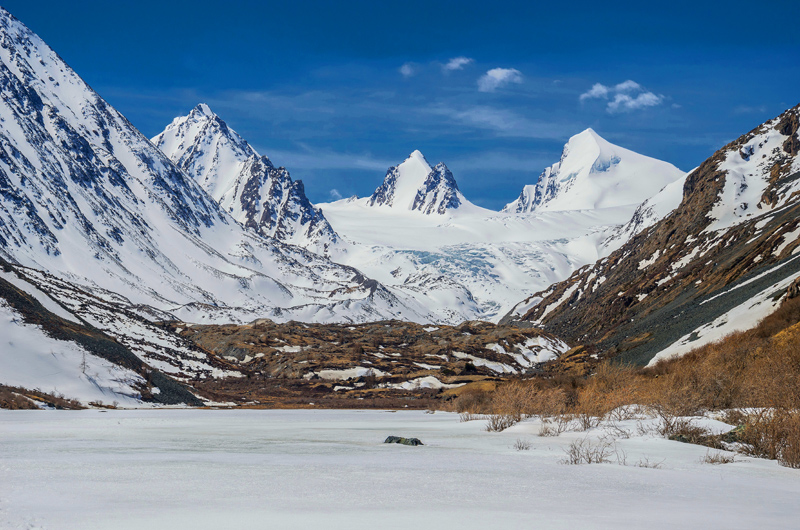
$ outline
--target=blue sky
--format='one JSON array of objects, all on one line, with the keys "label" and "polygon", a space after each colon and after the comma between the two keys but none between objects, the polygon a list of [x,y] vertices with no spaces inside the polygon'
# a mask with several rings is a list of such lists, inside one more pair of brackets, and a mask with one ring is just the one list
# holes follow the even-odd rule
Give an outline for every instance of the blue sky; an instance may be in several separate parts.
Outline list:
[{"label": "blue sky", "polygon": [[541,169],[557,161],[565,141],[588,126],[610,141],[690,170],[721,146],[800,101],[800,38],[795,26],[800,18],[800,1],[666,2],[379,2],[149,1],[88,1],[6,0],[3,5],[42,37],[92,86],[148,136],[156,135],[177,115],[186,114],[198,102],[205,102],[261,152],[305,182],[310,200],[321,203],[336,195],[369,194],[379,185],[388,166],[401,162],[413,149],[420,149],[432,164],[442,160],[451,168],[464,194],[475,203],[496,210],[515,198],[524,184],[534,183]]}]

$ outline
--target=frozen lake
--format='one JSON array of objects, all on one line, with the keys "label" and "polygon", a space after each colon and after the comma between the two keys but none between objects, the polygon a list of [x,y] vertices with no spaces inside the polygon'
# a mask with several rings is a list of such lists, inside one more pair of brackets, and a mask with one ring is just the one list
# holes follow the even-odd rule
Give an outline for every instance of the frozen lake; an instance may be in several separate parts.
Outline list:
[{"label": "frozen lake", "polygon": [[[616,442],[629,464],[563,465],[564,448],[587,433],[567,432],[558,437],[538,437],[539,422],[526,421],[502,433],[486,433],[484,420],[460,423],[458,415],[445,413],[362,411],[224,411],[202,410],[54,411],[0,411],[0,529],[233,529],[502,528],[506,529],[645,528],[718,528],[723,529],[796,528],[800,517],[800,471],[783,468],[775,462],[738,457],[735,463],[715,466],[699,462],[707,449],[637,434]],[[387,435],[419,437],[426,445],[419,447],[382,444]],[[642,457],[663,463],[660,469],[635,467]],[[517,451],[513,446],[517,438],[529,441],[531,450]],[[597,428],[590,436],[603,434]]]}]

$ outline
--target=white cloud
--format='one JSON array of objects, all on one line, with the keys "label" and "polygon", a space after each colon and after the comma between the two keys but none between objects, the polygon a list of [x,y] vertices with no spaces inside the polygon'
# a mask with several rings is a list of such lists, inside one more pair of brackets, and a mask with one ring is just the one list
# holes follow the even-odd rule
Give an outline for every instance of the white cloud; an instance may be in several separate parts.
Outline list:
[{"label": "white cloud", "polygon": [[632,80],[628,80],[621,83],[617,84],[614,88],[616,92],[620,92],[624,93],[641,91],[642,89],[641,85]]},{"label": "white cloud", "polygon": [[658,105],[663,101],[663,96],[656,95],[651,92],[642,92],[635,97],[625,94],[617,94],[612,101],[608,103],[607,108],[608,112],[613,113],[628,110],[635,110]]},{"label": "white cloud", "polygon": [[583,101],[587,99],[600,98],[608,98],[609,88],[601,83],[597,83],[588,91],[580,95],[580,101]]},{"label": "white cloud", "polygon": [[413,63],[405,63],[399,68],[399,72],[405,77],[409,77],[413,76],[416,72]]},{"label": "white cloud", "polygon": [[450,71],[461,70],[467,65],[475,61],[471,58],[461,56],[450,59],[442,68],[445,72]]},{"label": "white cloud", "polygon": [[519,70],[511,68],[495,68],[486,72],[478,81],[478,89],[482,92],[493,92],[498,88],[506,85],[510,83],[522,83],[523,77]]},{"label": "white cloud", "polygon": [[609,100],[606,106],[606,110],[611,114],[621,112],[636,110],[659,105],[664,101],[665,97],[646,90],[638,83],[632,80],[627,80],[612,87],[597,83],[593,85],[591,89],[579,96],[579,100],[583,103],[587,100],[594,99],[604,99]]},{"label": "white cloud", "polygon": [[329,189],[329,193],[331,200],[335,201],[339,200],[343,198],[342,194],[335,188],[334,188],[330,190]]}]

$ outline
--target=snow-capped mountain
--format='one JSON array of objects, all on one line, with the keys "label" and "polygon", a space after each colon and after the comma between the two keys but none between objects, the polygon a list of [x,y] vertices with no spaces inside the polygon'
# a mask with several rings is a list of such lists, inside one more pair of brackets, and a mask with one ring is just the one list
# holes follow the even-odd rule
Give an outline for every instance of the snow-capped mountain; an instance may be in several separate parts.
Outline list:
[{"label": "snow-capped mountain", "polygon": [[[800,144],[800,104],[727,145],[686,176],[679,198],[672,184],[640,207],[632,223],[644,228],[612,254],[574,273],[570,278],[533,295],[516,307],[506,320],[517,319],[527,320],[567,340],[572,345],[596,345],[601,351],[621,355],[625,361],[645,364],[653,360],[677,355],[736,331],[750,328],[773,311],[787,293],[787,288],[800,277]],[[663,213],[677,202],[675,209],[667,215]]]},{"label": "snow-capped mountain", "polygon": [[563,150],[560,161],[545,169],[541,174],[536,184],[526,185],[517,199],[504,207],[503,211],[510,213],[525,213],[547,211],[597,209],[640,203],[653,195],[665,186],[685,176],[682,171],[668,163],[648,157],[609,143],[591,129],[587,129],[570,138]]},{"label": "snow-capped mountain", "polygon": [[8,261],[53,274],[100,298],[133,307],[148,306],[188,321],[234,321],[265,317],[281,320],[365,321],[383,318],[430,319],[426,309],[408,306],[385,288],[352,268],[338,265],[306,250],[261,237],[244,229],[200,187],[94,91],[38,37],[5,10],[0,10],[0,189],[0,255]]},{"label": "snow-capped mountain", "polygon": [[366,202],[370,206],[390,207],[401,211],[407,210],[430,214],[443,215],[468,202],[460,191],[451,172],[443,162],[431,167],[420,151],[414,150],[405,161],[397,166],[390,167],[383,182]]},{"label": "snow-capped mountain", "polygon": [[302,246],[324,254],[330,245],[337,241],[337,236],[319,209],[315,208],[306,197],[302,181],[293,181],[285,167],[275,167],[268,157],[260,155],[205,104],[199,104],[186,116],[177,118],[152,140],[174,163],[197,181],[234,219],[263,236],[275,238],[285,242]]}]

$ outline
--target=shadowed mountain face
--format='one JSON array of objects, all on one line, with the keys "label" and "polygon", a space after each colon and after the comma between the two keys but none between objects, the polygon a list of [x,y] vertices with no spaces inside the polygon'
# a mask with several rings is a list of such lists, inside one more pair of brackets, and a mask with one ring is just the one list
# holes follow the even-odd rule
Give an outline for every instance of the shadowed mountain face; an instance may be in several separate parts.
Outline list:
[{"label": "shadowed mountain face", "polygon": [[574,273],[568,280],[556,284],[520,304],[506,320],[521,319],[541,326],[572,344],[595,344],[610,354],[621,354],[623,359],[644,364],[660,351],[678,353],[720,334],[711,329],[730,330],[752,326],[771,309],[800,270],[800,256],[796,256],[800,233],[800,162],[798,158],[798,107],[794,107],[721,149],[688,176],[684,185],[682,202],[671,214],[639,233],[611,255]]}]

